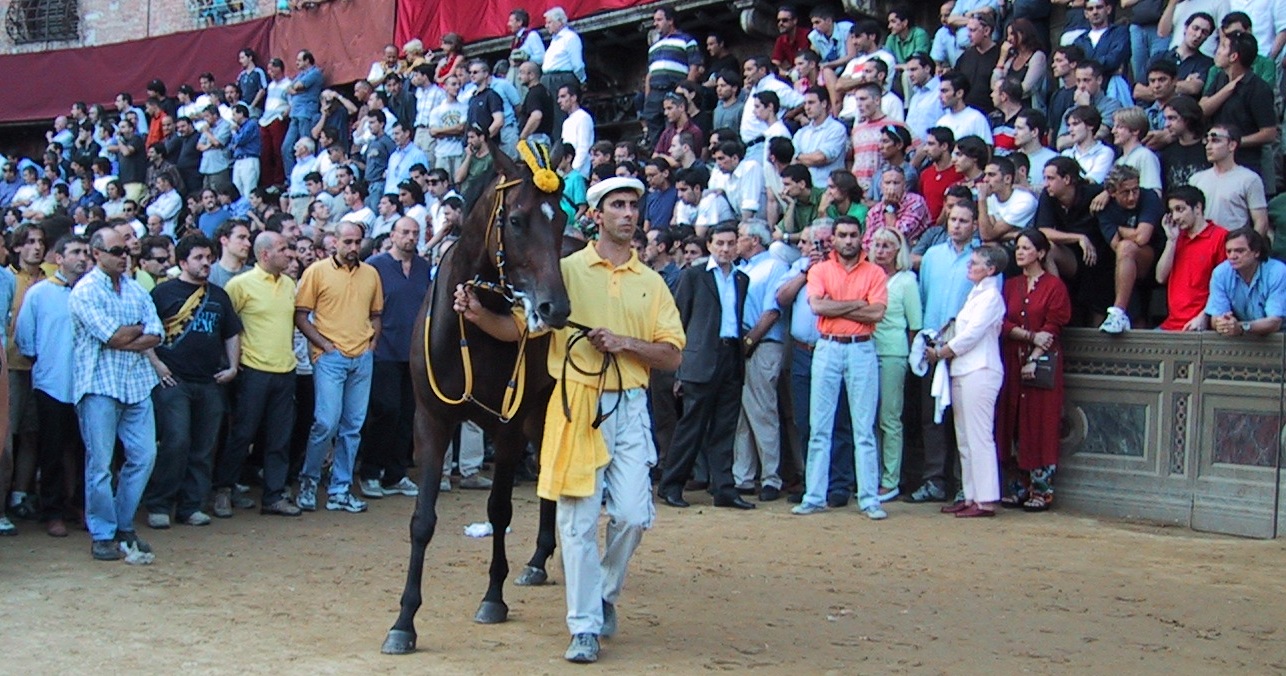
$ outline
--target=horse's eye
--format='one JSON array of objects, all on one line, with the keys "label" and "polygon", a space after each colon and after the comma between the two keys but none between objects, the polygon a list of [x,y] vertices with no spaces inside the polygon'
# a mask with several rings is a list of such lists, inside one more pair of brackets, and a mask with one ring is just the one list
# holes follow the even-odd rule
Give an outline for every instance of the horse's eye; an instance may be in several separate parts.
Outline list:
[{"label": "horse's eye", "polygon": [[509,217],[509,224],[511,227],[518,228],[522,227],[523,223],[522,219],[515,215]]}]

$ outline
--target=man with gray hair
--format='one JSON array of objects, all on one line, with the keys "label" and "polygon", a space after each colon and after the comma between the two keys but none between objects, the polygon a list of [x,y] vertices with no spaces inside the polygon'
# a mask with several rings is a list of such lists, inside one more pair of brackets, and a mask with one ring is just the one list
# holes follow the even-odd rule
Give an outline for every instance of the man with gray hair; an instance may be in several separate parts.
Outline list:
[{"label": "man with gray hair", "polygon": [[[556,96],[560,87],[570,84],[583,85],[586,79],[582,40],[580,36],[567,25],[568,17],[563,7],[556,6],[549,9],[544,14],[547,29],[550,33],[550,42],[544,53],[541,65],[543,70],[542,81],[550,93]],[[561,128],[567,114],[556,108],[554,115],[554,127],[551,133],[551,138],[561,138]]]},{"label": "man with gray hair", "polygon": [[741,396],[741,411],[736,428],[733,475],[739,494],[753,494],[756,465],[758,466],[761,488],[758,499],[765,502],[779,499],[782,482],[779,475],[780,451],[777,400],[777,385],[783,353],[786,328],[775,296],[782,278],[789,271],[786,264],[768,252],[768,246],[773,241],[770,228],[764,219],[752,218],[743,221],[738,228],[737,252],[743,264],[738,268],[750,277],[742,322],[742,349],[745,360],[744,383]]}]

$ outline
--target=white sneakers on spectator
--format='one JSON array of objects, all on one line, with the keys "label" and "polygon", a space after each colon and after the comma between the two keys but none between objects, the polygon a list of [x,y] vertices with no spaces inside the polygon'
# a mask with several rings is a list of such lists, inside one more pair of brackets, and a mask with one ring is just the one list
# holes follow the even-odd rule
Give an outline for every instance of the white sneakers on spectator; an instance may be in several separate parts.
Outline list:
[{"label": "white sneakers on spectator", "polygon": [[1107,316],[1099,328],[1103,332],[1111,334],[1119,334],[1131,329],[1131,322],[1124,310],[1116,307],[1110,307],[1107,312]]},{"label": "white sneakers on spectator", "polygon": [[147,517],[147,525],[153,529],[167,529],[171,527],[171,518],[168,514],[160,513],[149,513]]},{"label": "white sneakers on spectator", "polygon": [[351,513],[358,513],[367,511],[367,503],[357,498],[347,491],[346,492],[329,495],[326,505],[327,511],[343,511]]},{"label": "white sneakers on spectator", "polygon": [[410,497],[414,497],[418,496],[419,492],[418,486],[407,477],[403,476],[397,483],[386,487],[381,487],[383,495],[401,495]]},{"label": "white sneakers on spectator", "polygon": [[464,489],[477,490],[484,490],[492,488],[492,481],[486,477],[479,474],[474,474],[463,478],[460,482],[460,487]]},{"label": "white sneakers on spectator", "polygon": [[[188,525],[193,526],[204,526],[209,525],[212,521],[211,517],[207,514],[198,510],[189,515],[183,522]],[[149,525],[151,525],[151,515],[149,515]]]},{"label": "white sneakers on spectator", "polygon": [[370,499],[381,499],[386,494],[384,488],[382,487],[379,479],[362,479],[360,482],[360,491],[363,497]]},{"label": "white sneakers on spectator", "polygon": [[441,478],[439,485],[439,492],[441,493],[450,492],[452,489],[452,485],[451,481],[449,477],[445,476]]}]

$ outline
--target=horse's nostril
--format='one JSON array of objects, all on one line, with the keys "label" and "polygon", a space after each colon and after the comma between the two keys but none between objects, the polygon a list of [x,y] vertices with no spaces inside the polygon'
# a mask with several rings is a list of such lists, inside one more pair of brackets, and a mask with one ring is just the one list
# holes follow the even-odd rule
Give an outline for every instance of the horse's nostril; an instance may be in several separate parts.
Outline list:
[{"label": "horse's nostril", "polygon": [[554,303],[546,301],[539,304],[537,310],[541,317],[548,317],[552,315],[554,311]]}]

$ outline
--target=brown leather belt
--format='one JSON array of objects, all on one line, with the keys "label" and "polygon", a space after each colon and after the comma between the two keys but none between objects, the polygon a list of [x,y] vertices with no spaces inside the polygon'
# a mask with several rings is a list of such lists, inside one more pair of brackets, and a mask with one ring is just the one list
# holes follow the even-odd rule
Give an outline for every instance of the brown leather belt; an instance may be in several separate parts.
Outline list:
[{"label": "brown leather belt", "polygon": [[866,342],[871,340],[871,335],[839,335],[821,334],[821,339],[842,344],[850,344]]},{"label": "brown leather belt", "polygon": [[798,348],[810,353],[814,352],[814,345],[812,344],[797,340],[793,340],[794,345]]}]

